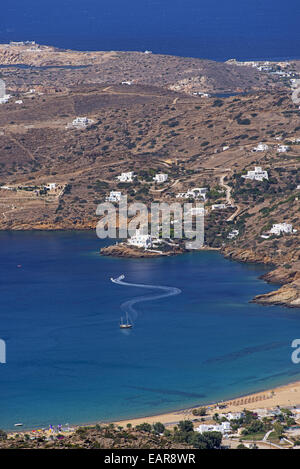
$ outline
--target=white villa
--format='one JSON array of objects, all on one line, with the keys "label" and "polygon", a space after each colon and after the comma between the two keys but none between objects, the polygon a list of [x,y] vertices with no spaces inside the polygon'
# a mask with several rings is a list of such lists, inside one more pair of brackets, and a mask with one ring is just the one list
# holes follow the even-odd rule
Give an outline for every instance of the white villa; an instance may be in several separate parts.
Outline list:
[{"label": "white villa", "polygon": [[242,418],[244,416],[244,412],[229,412],[229,413],[225,415],[228,420],[234,420]]},{"label": "white villa", "polygon": [[213,204],[211,208],[213,209],[211,210],[225,209],[227,208],[226,204]]},{"label": "white villa", "polygon": [[137,229],[135,235],[129,238],[127,241],[128,244],[137,247],[147,249],[152,247],[153,243],[153,241],[151,236],[147,234],[148,235],[141,234],[140,229]]},{"label": "white villa", "polygon": [[285,234],[294,233],[298,231],[293,229],[292,225],[284,222],[285,223],[274,224],[270,231],[271,234],[274,234],[278,236],[285,233]]},{"label": "white villa", "polygon": [[130,86],[134,83],[133,82],[128,80],[126,81],[122,81],[121,83],[122,85],[126,85]]},{"label": "white villa", "polygon": [[268,173],[267,171],[263,171],[261,167],[255,167],[255,169],[251,171],[248,171],[247,174],[242,176],[243,178],[252,180],[261,181],[264,179],[267,179],[268,181]]},{"label": "white villa", "polygon": [[290,151],[290,147],[287,145],[279,145],[277,149],[277,152],[280,153],[285,153],[289,151]]},{"label": "white villa", "polygon": [[238,236],[239,234],[239,230],[235,229],[236,230],[233,230],[229,233],[227,237],[228,239],[232,239]]},{"label": "white villa", "polygon": [[176,198],[192,198],[196,199],[201,198],[204,200],[206,199],[206,195],[208,191],[208,189],[206,188],[193,188],[195,189],[190,189],[186,192],[184,193],[180,193],[176,195]]},{"label": "white villa", "polygon": [[267,151],[269,148],[268,144],[260,143],[256,146],[258,147],[253,148],[253,150],[251,151],[256,152]]},{"label": "white villa", "polygon": [[133,178],[135,177],[134,172],[130,171],[132,172],[124,172],[120,174],[122,175],[117,176],[117,179],[121,182],[129,182],[127,183],[133,182]]},{"label": "white villa", "polygon": [[109,196],[106,197],[105,201],[108,202],[119,202],[121,200],[122,196],[122,192],[116,191],[111,191]]},{"label": "white villa", "polygon": [[93,120],[89,119],[85,116],[86,117],[78,117],[73,120],[71,124],[68,124],[67,128],[72,127],[74,127],[79,129],[83,129],[87,127],[89,125],[93,123]]},{"label": "white villa", "polygon": [[220,424],[215,425],[211,425],[203,424],[198,426],[200,427],[196,427],[195,430],[196,431],[200,433],[209,432],[220,432],[223,434],[228,433],[231,431],[231,427],[230,422],[223,422]]},{"label": "white villa", "polygon": [[167,181],[168,179],[168,175],[164,173],[157,173],[153,178],[153,180],[157,183],[163,183]]},{"label": "white villa", "polygon": [[46,186],[50,191],[52,190],[56,190],[57,186],[57,184],[55,183],[50,183]]}]

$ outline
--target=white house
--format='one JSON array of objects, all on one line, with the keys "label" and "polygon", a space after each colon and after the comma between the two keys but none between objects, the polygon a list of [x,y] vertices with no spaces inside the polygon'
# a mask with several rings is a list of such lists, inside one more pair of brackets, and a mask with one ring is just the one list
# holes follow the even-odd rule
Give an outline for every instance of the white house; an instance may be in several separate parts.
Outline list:
[{"label": "white house", "polygon": [[239,234],[239,230],[235,229],[236,230],[233,230],[229,233],[227,237],[228,239],[232,239],[238,236]]},{"label": "white house", "polygon": [[133,178],[135,177],[134,172],[130,171],[132,172],[124,172],[120,174],[122,175],[117,176],[117,179],[121,182],[129,182],[127,183],[133,182]]},{"label": "white house", "polygon": [[106,197],[106,202],[119,202],[121,200],[122,196],[122,192],[116,191],[111,191],[109,196]]},{"label": "white house", "polygon": [[178,193],[176,196],[176,198],[192,198],[196,199],[201,198],[204,200],[206,199],[206,195],[208,191],[208,189],[206,188],[192,188],[194,189],[189,189],[187,192],[183,193]]},{"label": "white house", "polygon": [[243,412],[230,412],[224,416],[226,417],[226,418],[231,421],[232,420],[236,420],[241,418],[245,415],[244,414]]},{"label": "white house", "polygon": [[195,432],[196,431],[200,433],[209,432],[220,432],[223,434],[228,433],[231,431],[231,427],[229,422],[222,422],[221,424],[211,425],[203,424],[198,427],[195,428]]},{"label": "white house", "polygon": [[154,181],[158,183],[163,183],[167,181],[168,179],[168,175],[164,173],[157,173],[153,178]]},{"label": "white house", "polygon": [[269,148],[268,144],[260,143],[256,146],[258,147],[253,148],[253,150],[251,151],[256,152],[267,151]]},{"label": "white house", "polygon": [[129,238],[127,241],[128,244],[137,247],[147,249],[152,247],[153,241],[151,236],[147,234],[148,235],[141,234],[140,229],[137,229],[135,235]]},{"label": "white house", "polygon": [[126,81],[122,81],[121,83],[122,85],[126,85],[130,86],[134,83],[133,82],[128,80]]},{"label": "white house", "polygon": [[284,222],[285,223],[273,224],[273,225],[270,231],[270,233],[279,236],[283,233],[284,233],[288,234],[296,231],[293,229],[292,225]]},{"label": "white house", "polygon": [[213,204],[211,208],[212,208],[212,210],[224,209],[228,208],[226,206],[226,204]]},{"label": "white house", "polygon": [[247,174],[242,176],[243,178],[253,180],[262,181],[263,179],[267,179],[268,181],[268,173],[267,171],[263,171],[261,167],[255,167],[255,169],[251,171],[251,170],[247,172]]},{"label": "white house", "polygon": [[85,128],[89,125],[93,123],[93,120],[89,119],[85,116],[86,117],[78,117],[73,120],[71,124],[68,125],[68,127],[73,127],[81,129]]},{"label": "white house", "polygon": [[46,186],[50,191],[52,190],[56,190],[57,186],[57,184],[55,183],[50,183]]},{"label": "white house", "polygon": [[280,153],[285,153],[289,151],[290,151],[290,147],[287,145],[279,145],[277,148],[277,152]]}]

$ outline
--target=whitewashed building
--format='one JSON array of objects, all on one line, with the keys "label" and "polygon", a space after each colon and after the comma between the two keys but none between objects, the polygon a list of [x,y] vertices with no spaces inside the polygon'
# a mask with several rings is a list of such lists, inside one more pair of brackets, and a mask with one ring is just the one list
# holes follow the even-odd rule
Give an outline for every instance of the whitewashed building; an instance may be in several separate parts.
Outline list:
[{"label": "whitewashed building", "polygon": [[211,208],[213,209],[211,210],[220,210],[228,208],[226,206],[226,204],[213,204]]},{"label": "whitewashed building", "polygon": [[89,119],[85,116],[86,117],[78,117],[73,120],[71,124],[68,124],[67,128],[68,127],[73,127],[77,128],[82,129],[86,128],[93,123],[93,120]]},{"label": "whitewashed building", "polygon": [[56,190],[57,186],[57,184],[55,183],[50,183],[46,186],[50,191],[52,190]]},{"label": "whitewashed building", "polygon": [[197,433],[212,432],[219,432],[223,434],[228,433],[232,430],[231,429],[230,422],[222,422],[221,424],[211,425],[203,424],[198,427],[195,428],[195,431],[199,432]]},{"label": "whitewashed building", "polygon": [[167,181],[168,179],[168,174],[162,173],[157,173],[153,178],[153,180],[157,183],[163,183]]},{"label": "whitewashed building", "polygon": [[245,416],[244,412],[230,412],[224,416],[226,417],[226,418],[231,421],[232,420],[236,420],[241,418]]},{"label": "whitewashed building", "polygon": [[290,146],[286,145],[279,145],[277,148],[277,152],[280,153],[285,153],[289,151],[290,151]]},{"label": "whitewashed building", "polygon": [[229,233],[227,237],[228,239],[232,239],[238,236],[239,234],[239,230],[235,229],[233,230]]},{"label": "whitewashed building", "polygon": [[124,172],[120,174],[122,175],[117,176],[117,179],[121,182],[129,182],[127,183],[133,182],[133,178],[135,177],[134,172],[130,171],[132,172]]},{"label": "whitewashed building", "polygon": [[182,193],[178,193],[176,196],[176,198],[184,198],[188,199],[190,198],[197,199],[201,198],[204,200],[206,199],[206,195],[208,191],[208,189],[206,188],[192,188],[194,189],[190,189],[186,192]]},{"label": "whitewashed building", "polygon": [[122,192],[116,191],[111,191],[109,196],[106,197],[106,202],[119,202],[121,200],[122,196]]},{"label": "whitewashed building", "polygon": [[247,172],[247,174],[242,176],[243,178],[253,180],[262,181],[263,179],[267,179],[268,181],[268,172],[261,169],[263,168],[259,167],[255,167],[254,170],[251,170]]},{"label": "whitewashed building", "polygon": [[270,148],[269,147],[267,144],[263,143],[259,143],[256,147],[254,147],[252,151],[255,152],[259,152],[266,151]]},{"label": "whitewashed building", "polygon": [[135,235],[129,238],[127,241],[128,244],[136,247],[141,248],[147,249],[152,247],[153,243],[152,237],[148,234],[147,235],[141,234],[140,229],[137,229]]},{"label": "whitewashed building", "polygon": [[287,234],[295,232],[293,229],[292,225],[284,222],[284,223],[273,224],[272,229],[271,227],[270,233],[279,236],[282,234]]}]

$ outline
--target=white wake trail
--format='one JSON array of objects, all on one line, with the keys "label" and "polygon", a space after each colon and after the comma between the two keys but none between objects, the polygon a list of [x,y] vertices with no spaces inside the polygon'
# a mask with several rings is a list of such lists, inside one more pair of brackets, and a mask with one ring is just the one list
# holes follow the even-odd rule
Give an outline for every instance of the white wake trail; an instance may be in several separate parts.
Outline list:
[{"label": "white wake trail", "polygon": [[123,303],[121,306],[122,311],[130,314],[131,319],[135,320],[139,314],[134,307],[137,303],[155,300],[172,296],[178,295],[182,292],[181,289],[174,287],[161,286],[144,284],[138,284],[126,282],[124,280],[125,276],[122,275],[115,279],[111,278],[111,281],[119,285],[148,289],[155,290],[160,290],[160,293],[142,296],[140,297],[136,297]]}]

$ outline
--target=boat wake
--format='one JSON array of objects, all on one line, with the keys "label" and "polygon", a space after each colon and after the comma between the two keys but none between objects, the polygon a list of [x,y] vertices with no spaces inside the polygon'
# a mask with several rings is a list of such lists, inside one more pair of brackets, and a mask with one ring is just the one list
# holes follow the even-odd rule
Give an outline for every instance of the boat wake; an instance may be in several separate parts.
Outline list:
[{"label": "boat wake", "polygon": [[173,296],[179,295],[182,291],[178,288],[174,287],[160,286],[155,285],[141,284],[131,283],[124,281],[125,277],[124,275],[121,275],[115,279],[111,278],[111,281],[119,285],[154,290],[159,290],[159,292],[133,298],[121,304],[121,310],[130,315],[131,320],[136,320],[138,315],[135,305],[142,302],[151,301]]}]

